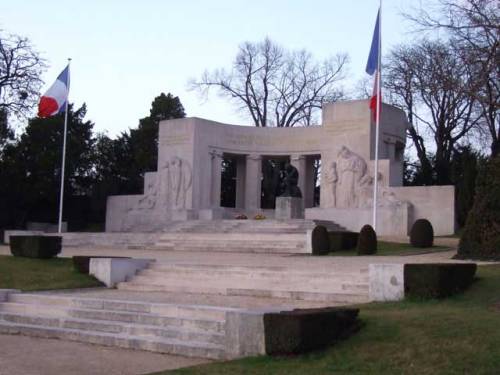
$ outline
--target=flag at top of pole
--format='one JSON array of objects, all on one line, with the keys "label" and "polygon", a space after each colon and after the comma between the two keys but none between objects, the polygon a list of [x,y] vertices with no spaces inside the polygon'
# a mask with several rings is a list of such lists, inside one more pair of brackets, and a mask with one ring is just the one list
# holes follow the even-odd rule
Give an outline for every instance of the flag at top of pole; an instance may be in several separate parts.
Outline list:
[{"label": "flag at top of pole", "polygon": [[380,97],[380,62],[381,58],[380,49],[381,45],[380,26],[380,7],[378,12],[374,31],[369,55],[368,60],[366,66],[366,71],[369,75],[374,76],[374,84],[373,91],[369,106],[372,112],[374,119],[378,109],[377,102],[377,98]]},{"label": "flag at top of pole", "polygon": [[54,83],[41,98],[39,104],[38,116],[43,118],[52,116],[61,113],[65,113],[64,120],[64,127],[62,151],[61,180],[59,202],[58,229],[58,233],[62,232],[63,201],[64,195],[64,186],[65,164],[67,132],[68,114],[68,100],[70,80],[70,63],[71,59],[68,59],[68,65],[59,75]]},{"label": "flag at top of pole", "polygon": [[61,72],[56,80],[53,84],[41,98],[39,103],[38,112],[38,116],[43,118],[48,117],[65,112],[66,110],[66,103],[68,98],[70,81],[69,65]]},{"label": "flag at top of pole", "polygon": [[374,84],[373,93],[369,105],[372,115],[372,117],[375,121],[375,149],[374,172],[373,197],[373,213],[372,221],[374,230],[376,230],[377,224],[377,195],[379,174],[378,173],[378,159],[379,139],[381,96],[381,13],[382,4],[380,0],[380,4],[378,12],[374,31],[369,55],[366,67],[366,72],[374,77]]}]

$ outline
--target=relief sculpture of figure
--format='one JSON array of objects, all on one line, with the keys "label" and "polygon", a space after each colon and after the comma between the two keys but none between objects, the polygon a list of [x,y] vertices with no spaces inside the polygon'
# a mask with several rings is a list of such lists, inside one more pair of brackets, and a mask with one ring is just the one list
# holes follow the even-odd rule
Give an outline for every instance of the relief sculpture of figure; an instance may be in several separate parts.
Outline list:
[{"label": "relief sculpture of figure", "polygon": [[351,151],[343,145],[338,154],[337,167],[339,175],[339,179],[337,189],[337,206],[344,208],[358,207],[359,204],[358,199],[358,195],[361,179],[365,176],[367,169],[367,165],[363,158]]},{"label": "relief sculpture of figure", "polygon": [[192,181],[192,171],[188,162],[178,157],[172,157],[168,164],[168,168],[169,202],[172,209],[183,209],[186,205],[186,199],[187,193],[191,187]]},{"label": "relief sculpture of figure", "polygon": [[337,205],[337,197],[336,199],[337,192],[336,194],[338,180],[337,165],[338,164],[334,161],[330,163],[329,167],[325,172],[325,181],[328,183],[329,187],[329,192],[328,196],[331,197],[332,201],[332,207],[336,207]]},{"label": "relief sculpture of figure", "polygon": [[152,209],[155,207],[157,194],[157,186],[156,179],[152,181],[149,181],[146,187],[145,188],[144,197],[140,198],[137,205],[137,209],[140,210],[148,209]]}]

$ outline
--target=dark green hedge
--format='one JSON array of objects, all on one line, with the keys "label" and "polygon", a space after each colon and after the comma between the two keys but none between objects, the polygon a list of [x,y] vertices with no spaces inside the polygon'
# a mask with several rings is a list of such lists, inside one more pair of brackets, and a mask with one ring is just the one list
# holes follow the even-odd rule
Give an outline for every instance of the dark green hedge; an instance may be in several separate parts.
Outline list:
[{"label": "dark green hedge", "polygon": [[441,264],[404,264],[404,273],[405,297],[428,298],[443,298],[465,290],[472,282],[477,269],[477,265],[473,263],[446,263]]},{"label": "dark green hedge", "polygon": [[266,352],[269,355],[284,355],[304,353],[313,350],[322,348],[348,336],[359,330],[361,324],[358,318],[359,309],[336,307],[331,308],[309,309],[299,309],[291,311],[285,311],[277,313],[268,313],[264,314],[264,325]]},{"label": "dark green hedge", "polygon": [[467,217],[466,224],[459,242],[457,258],[464,259],[500,260],[500,154],[490,160],[480,171],[477,178],[475,196],[473,205]]},{"label": "dark green hedge", "polygon": [[12,255],[22,257],[46,259],[54,257],[61,252],[62,244],[62,237],[58,236],[25,235],[23,236],[10,236],[10,247]]},{"label": "dark green hedge", "polygon": [[375,231],[370,225],[366,224],[362,228],[359,234],[357,245],[357,249],[358,255],[371,255],[376,254],[377,250],[377,236]]},{"label": "dark green hedge", "polygon": [[323,225],[318,225],[313,229],[312,234],[311,242],[312,248],[312,255],[327,255],[330,250],[330,246],[329,235],[327,230]]},{"label": "dark green hedge", "polygon": [[335,252],[335,251],[355,249],[358,241],[359,233],[354,232],[342,231],[336,232],[328,232],[330,244],[330,251]]}]

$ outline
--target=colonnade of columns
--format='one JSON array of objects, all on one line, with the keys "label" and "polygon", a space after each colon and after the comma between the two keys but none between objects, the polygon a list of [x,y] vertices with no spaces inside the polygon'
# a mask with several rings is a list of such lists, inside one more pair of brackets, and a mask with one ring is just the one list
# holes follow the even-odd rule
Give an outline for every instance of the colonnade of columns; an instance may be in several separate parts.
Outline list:
[{"label": "colonnade of columns", "polygon": [[[263,155],[255,153],[236,156],[236,190],[235,207],[250,210],[256,210],[260,209],[261,203],[262,165]],[[312,207],[314,200],[314,170],[313,165],[314,161],[314,157],[306,155],[296,154],[290,154],[290,162],[297,170],[299,174],[299,178],[298,185],[301,190],[303,196],[305,207]],[[211,189],[210,200],[211,208],[220,208],[221,186],[222,162],[224,156],[223,153],[217,150],[210,151],[211,161]]]}]

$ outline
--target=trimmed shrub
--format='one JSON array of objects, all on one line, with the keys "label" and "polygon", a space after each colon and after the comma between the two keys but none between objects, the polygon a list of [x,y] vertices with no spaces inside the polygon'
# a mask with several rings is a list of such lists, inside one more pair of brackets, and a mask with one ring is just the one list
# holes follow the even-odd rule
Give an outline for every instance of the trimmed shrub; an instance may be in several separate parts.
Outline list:
[{"label": "trimmed shrub", "polygon": [[320,349],[337,341],[348,337],[353,333],[358,331],[361,325],[358,317],[359,309],[351,308],[329,307],[318,309],[298,309],[291,311],[284,311],[277,313],[265,313],[263,318],[264,322],[265,342],[266,354],[271,355],[285,355],[302,353],[317,349]]},{"label": "trimmed shrub", "polygon": [[73,256],[72,259],[74,268],[77,272],[85,274],[89,274],[90,259],[93,258],[117,258],[130,259],[130,257],[105,256]]},{"label": "trimmed shrub", "polygon": [[377,236],[375,230],[368,224],[363,226],[359,234],[357,245],[357,249],[358,255],[371,255],[377,253]]},{"label": "trimmed shrub", "polygon": [[430,222],[426,219],[418,219],[412,226],[410,233],[410,242],[413,247],[425,248],[433,246],[434,234],[433,228]]},{"label": "trimmed shrub", "polygon": [[334,252],[335,251],[355,249],[357,245],[359,234],[355,232],[339,231],[333,232],[328,232],[330,244],[330,251]]},{"label": "trimmed shrub", "polygon": [[12,255],[22,257],[45,259],[54,257],[61,252],[62,244],[62,237],[58,236],[25,235],[21,236],[10,236],[10,247]]},{"label": "trimmed shrub", "polygon": [[428,298],[443,298],[465,290],[472,282],[478,265],[471,263],[463,264],[459,263],[444,263],[440,264],[404,264],[404,275],[405,297]]},{"label": "trimmed shrub", "polygon": [[312,255],[327,255],[330,250],[330,245],[328,231],[324,226],[318,225],[312,230],[311,239],[312,251]]},{"label": "trimmed shrub", "polygon": [[467,217],[466,224],[459,242],[457,258],[466,259],[500,260],[500,154],[498,156],[488,161],[484,168],[479,172],[476,184],[476,191],[473,206]]}]

